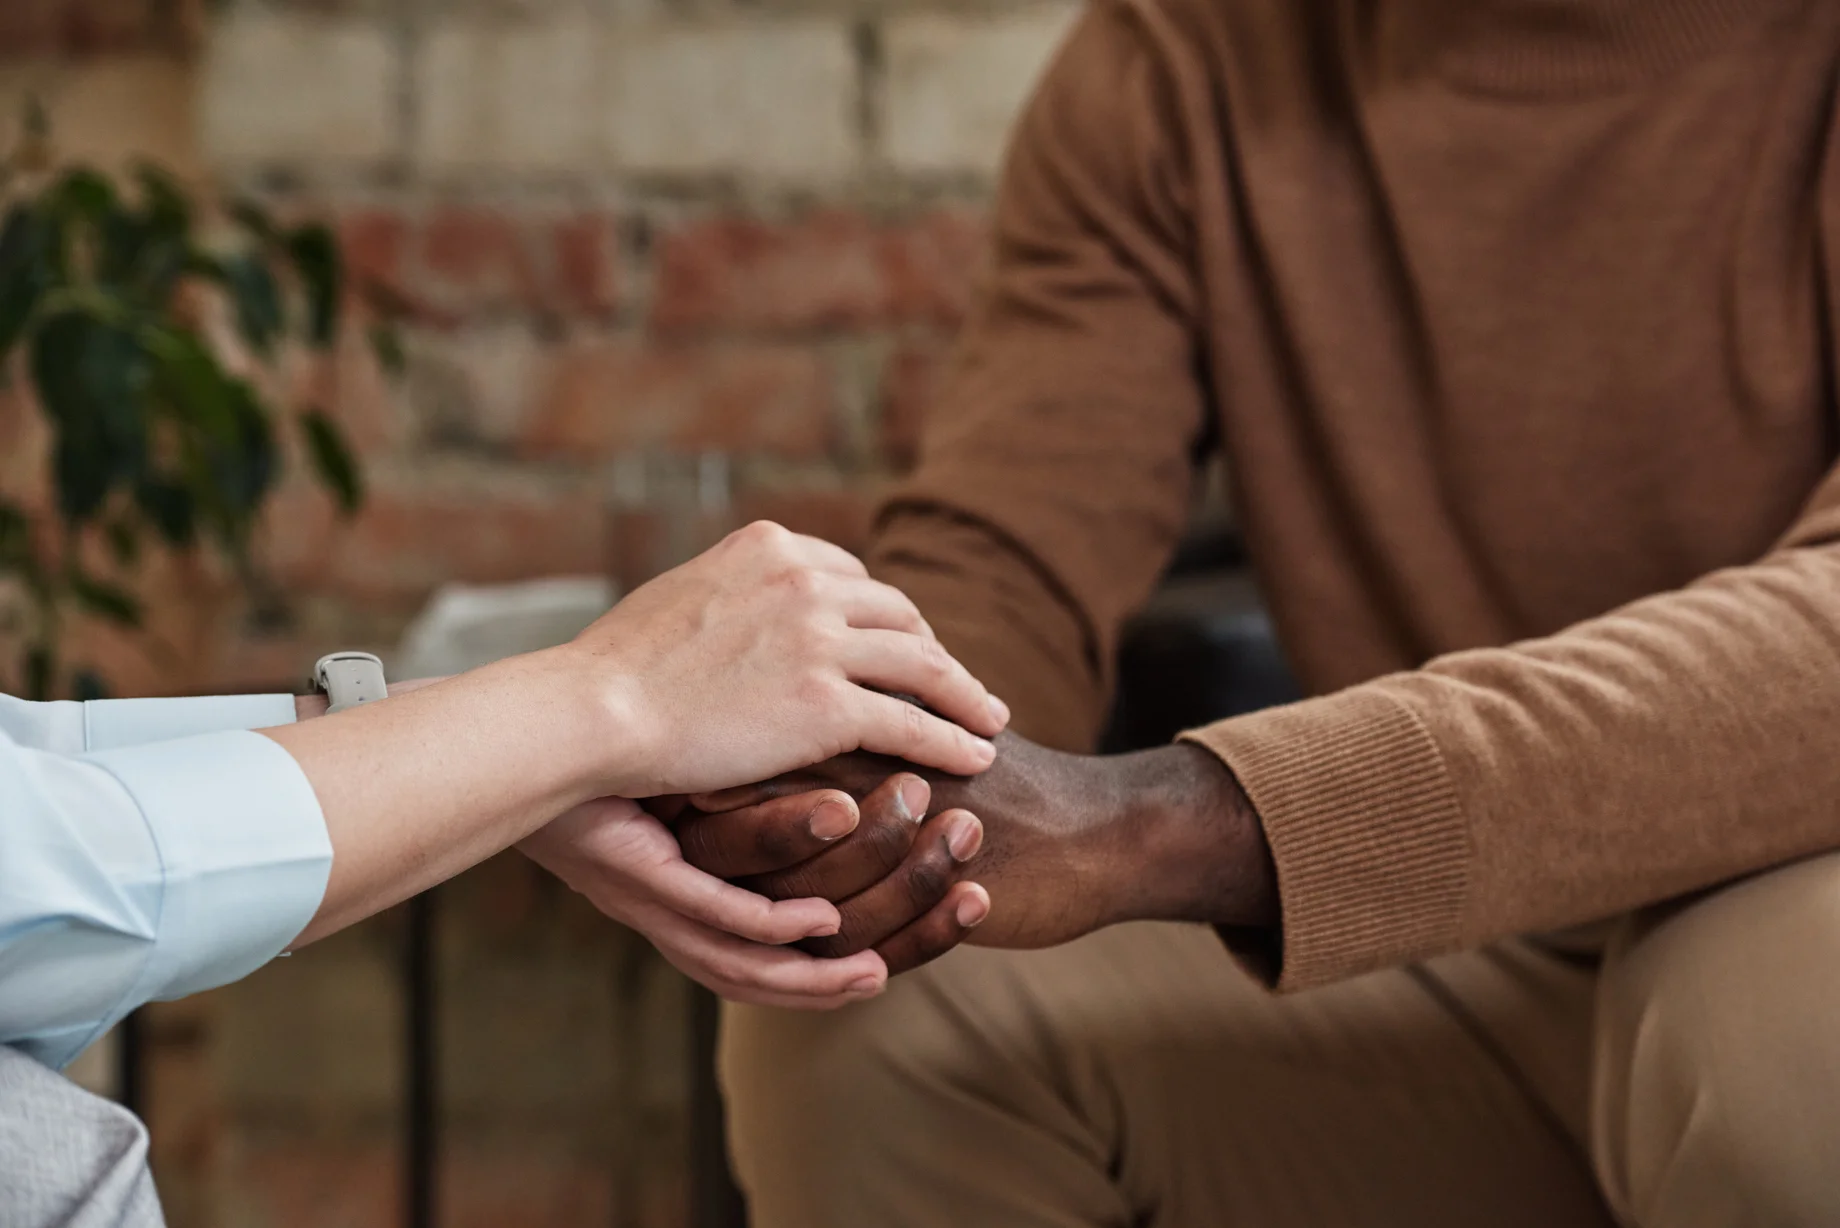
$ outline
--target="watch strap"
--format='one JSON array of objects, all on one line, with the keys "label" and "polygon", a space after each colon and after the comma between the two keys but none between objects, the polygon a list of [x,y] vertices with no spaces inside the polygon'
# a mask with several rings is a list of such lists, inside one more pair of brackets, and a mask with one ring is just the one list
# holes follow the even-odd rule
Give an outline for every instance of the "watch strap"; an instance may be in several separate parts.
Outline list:
[{"label": "watch strap", "polygon": [[360,652],[338,652],[322,657],[314,667],[313,682],[315,688],[329,697],[329,714],[385,698],[387,690],[382,662],[376,655]]}]

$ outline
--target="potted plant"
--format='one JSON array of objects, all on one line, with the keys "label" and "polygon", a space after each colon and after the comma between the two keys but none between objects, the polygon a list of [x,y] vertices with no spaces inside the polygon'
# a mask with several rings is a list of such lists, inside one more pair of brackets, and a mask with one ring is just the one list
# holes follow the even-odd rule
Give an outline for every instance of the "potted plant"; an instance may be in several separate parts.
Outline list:
[{"label": "potted plant", "polygon": [[[339,333],[345,298],[340,253],[329,229],[317,224],[284,225],[252,201],[232,201],[207,217],[184,187],[152,165],[142,165],[121,181],[84,166],[53,168],[42,115],[33,109],[22,141],[0,167],[0,374],[26,380],[49,435],[47,495],[31,501],[0,492],[0,581],[8,590],[0,628],[17,659],[0,659],[0,685],[27,697],[93,696],[102,680],[65,664],[61,651],[67,618],[78,612],[123,627],[140,627],[143,611],[133,580],[147,552],[214,552],[247,581],[253,578],[250,538],[283,464],[282,434],[294,431],[319,480],[349,515],[363,500],[359,469],[339,428],[320,405],[279,403],[275,381],[256,378],[290,346],[330,347]],[[373,341],[387,369],[401,362],[388,319],[374,326]],[[229,343],[211,327],[227,315]]]}]

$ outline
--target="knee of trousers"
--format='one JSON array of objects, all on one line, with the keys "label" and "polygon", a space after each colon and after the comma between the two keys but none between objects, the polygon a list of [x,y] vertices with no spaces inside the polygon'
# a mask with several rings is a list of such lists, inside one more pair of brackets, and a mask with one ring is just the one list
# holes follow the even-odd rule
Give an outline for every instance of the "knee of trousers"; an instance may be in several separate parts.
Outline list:
[{"label": "knee of trousers", "polygon": [[956,952],[933,965],[894,979],[880,998],[829,1012],[798,1012],[729,1004],[724,1007],[718,1061],[727,1112],[730,1151],[738,1180],[757,1207],[801,1205],[822,1195],[828,1204],[850,1193],[838,1183],[870,1181],[894,1189],[963,1132],[958,1100],[971,1088],[985,1089],[991,1080],[989,1039],[975,1017],[986,1004],[952,969],[988,958],[985,952]]},{"label": "knee of trousers", "polygon": [[1598,996],[1593,1079],[1593,1157],[1606,1195],[1624,1220],[1640,1228],[1702,1228],[1713,1225],[1840,1225],[1840,853],[1799,862],[1630,922],[1609,952]]}]

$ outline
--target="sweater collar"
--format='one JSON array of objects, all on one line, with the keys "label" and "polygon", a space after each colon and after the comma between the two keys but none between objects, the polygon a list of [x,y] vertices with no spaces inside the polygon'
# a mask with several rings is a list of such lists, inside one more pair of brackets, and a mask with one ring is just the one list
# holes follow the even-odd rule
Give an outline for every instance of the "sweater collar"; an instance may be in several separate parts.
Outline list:
[{"label": "sweater collar", "polygon": [[1432,72],[1456,83],[1492,92],[1522,94],[1574,94],[1603,92],[1647,80],[1780,25],[1802,11],[1811,0],[1396,0],[1380,13],[1382,44],[1397,67]]}]

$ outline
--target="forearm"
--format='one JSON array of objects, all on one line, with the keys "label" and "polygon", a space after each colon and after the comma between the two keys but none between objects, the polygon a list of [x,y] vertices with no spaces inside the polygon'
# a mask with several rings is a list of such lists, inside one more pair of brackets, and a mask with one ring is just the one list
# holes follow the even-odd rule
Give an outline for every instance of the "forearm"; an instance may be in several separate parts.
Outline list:
[{"label": "forearm", "polygon": [[[608,784],[596,774],[621,732],[621,718],[585,685],[565,649],[519,657],[331,717],[263,731],[298,762],[320,803],[335,855],[326,894],[314,919],[293,945],[304,945],[407,898],[508,847],[576,804],[599,795]],[[323,709],[323,700],[305,696],[297,706],[303,718]]]}]

